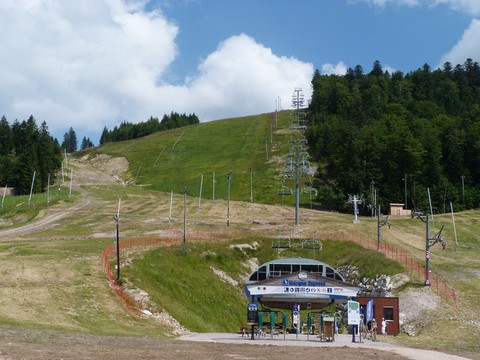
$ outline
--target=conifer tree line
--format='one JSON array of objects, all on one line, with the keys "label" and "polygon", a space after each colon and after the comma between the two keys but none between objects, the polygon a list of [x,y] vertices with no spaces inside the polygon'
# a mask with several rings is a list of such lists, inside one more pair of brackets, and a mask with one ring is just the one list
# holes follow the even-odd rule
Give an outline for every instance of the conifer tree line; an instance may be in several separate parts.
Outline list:
[{"label": "conifer tree line", "polygon": [[110,132],[105,126],[100,139],[100,145],[104,144],[108,142],[113,142],[139,138],[146,136],[155,132],[168,130],[200,123],[198,117],[194,114],[179,114],[172,111],[170,115],[164,115],[161,121],[157,118],[151,117],[145,122],[134,124],[127,122],[122,122],[118,127],[116,126]]},{"label": "conifer tree line", "polygon": [[345,75],[321,75],[317,69],[312,80],[313,94],[309,108],[308,141],[312,156],[318,163],[317,185],[321,207],[330,210],[351,211],[351,205],[346,202],[349,194],[362,194],[365,200],[363,204],[365,213],[375,187],[378,201],[385,210],[390,203],[404,203],[407,198],[407,208],[429,212],[428,191],[431,198],[434,213],[449,212],[451,201],[456,210],[478,208],[480,200],[480,66],[470,58],[463,64],[453,65],[447,61],[441,69],[432,70],[428,64],[414,71],[405,74],[399,71],[389,74],[377,60],[369,73],[365,73],[360,65],[348,70]]},{"label": "conifer tree line", "polygon": [[0,185],[5,186],[14,187],[18,195],[30,193],[34,171],[35,173],[34,192],[42,192],[47,188],[50,175],[50,184],[53,184],[56,173],[61,166],[62,158],[61,150],[58,141],[50,135],[47,125],[45,121],[38,127],[33,116],[28,119],[21,122],[15,120],[11,126],[4,115],[0,121]]}]

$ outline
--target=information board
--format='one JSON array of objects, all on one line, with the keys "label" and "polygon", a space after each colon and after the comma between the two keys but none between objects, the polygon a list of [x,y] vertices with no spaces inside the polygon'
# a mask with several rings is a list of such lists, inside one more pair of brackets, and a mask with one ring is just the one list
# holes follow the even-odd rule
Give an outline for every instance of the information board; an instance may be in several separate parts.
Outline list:
[{"label": "information board", "polygon": [[348,325],[359,325],[360,323],[360,306],[359,302],[353,301],[348,301],[347,305],[348,315]]},{"label": "information board", "polygon": [[258,308],[258,304],[254,302],[248,304],[247,319],[247,324],[250,325],[258,325],[259,319]]}]

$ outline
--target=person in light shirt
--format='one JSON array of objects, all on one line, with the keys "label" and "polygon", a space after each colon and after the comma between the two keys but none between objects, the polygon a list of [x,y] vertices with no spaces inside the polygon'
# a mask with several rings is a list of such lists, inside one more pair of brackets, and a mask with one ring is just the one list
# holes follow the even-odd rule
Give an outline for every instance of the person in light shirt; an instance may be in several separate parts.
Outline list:
[{"label": "person in light shirt", "polygon": [[382,319],[381,328],[381,332],[383,336],[386,336],[387,334],[387,322],[383,317]]}]

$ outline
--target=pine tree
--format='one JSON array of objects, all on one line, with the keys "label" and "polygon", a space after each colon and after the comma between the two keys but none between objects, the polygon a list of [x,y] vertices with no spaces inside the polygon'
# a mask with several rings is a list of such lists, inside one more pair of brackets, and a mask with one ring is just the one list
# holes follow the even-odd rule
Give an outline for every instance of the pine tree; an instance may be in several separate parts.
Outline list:
[{"label": "pine tree", "polygon": [[77,151],[78,147],[77,141],[76,134],[72,127],[70,127],[69,131],[65,133],[63,139],[64,139],[61,147],[70,153]]}]

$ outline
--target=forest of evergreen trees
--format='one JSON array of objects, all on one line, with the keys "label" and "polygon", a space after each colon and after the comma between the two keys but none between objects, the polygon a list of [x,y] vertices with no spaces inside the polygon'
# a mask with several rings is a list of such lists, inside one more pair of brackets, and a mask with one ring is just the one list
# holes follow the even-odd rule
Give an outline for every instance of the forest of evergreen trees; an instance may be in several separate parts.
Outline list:
[{"label": "forest of evergreen trees", "polygon": [[161,121],[157,118],[150,117],[150,119],[145,122],[134,124],[126,122],[122,122],[119,127],[115,126],[113,130],[109,131],[105,126],[100,139],[100,145],[110,142],[113,142],[134,139],[146,136],[155,132],[168,130],[185,126],[199,123],[198,117],[194,114],[187,115],[185,114],[179,114],[172,111],[170,115],[164,115]]},{"label": "forest of evergreen trees", "polygon": [[35,180],[33,189],[35,193],[44,191],[48,185],[48,179],[50,174],[50,184],[53,184],[56,172],[61,166],[62,158],[61,150],[58,141],[50,135],[46,122],[44,122],[38,127],[33,116],[30,116],[28,120],[20,122],[15,120],[11,126],[4,115],[0,121],[0,185],[4,186],[15,187],[17,194],[28,194],[31,188],[33,176],[35,171]]},{"label": "forest of evergreen trees", "polygon": [[351,207],[346,201],[348,194],[362,194],[365,200],[364,205],[371,203],[372,188],[377,189],[379,202],[384,210],[390,202],[404,203],[406,194],[408,210],[414,208],[429,212],[428,190],[431,196],[434,213],[449,211],[451,201],[456,210],[479,208],[480,185],[480,66],[470,58],[465,63],[454,66],[447,62],[442,69],[432,70],[428,64],[409,73],[383,71],[380,62],[376,61],[370,73],[365,73],[360,65],[348,70],[345,75],[321,75],[317,70],[312,78],[313,94],[309,109],[308,141],[312,157],[319,163],[317,185],[322,208],[332,210],[351,211]]}]

